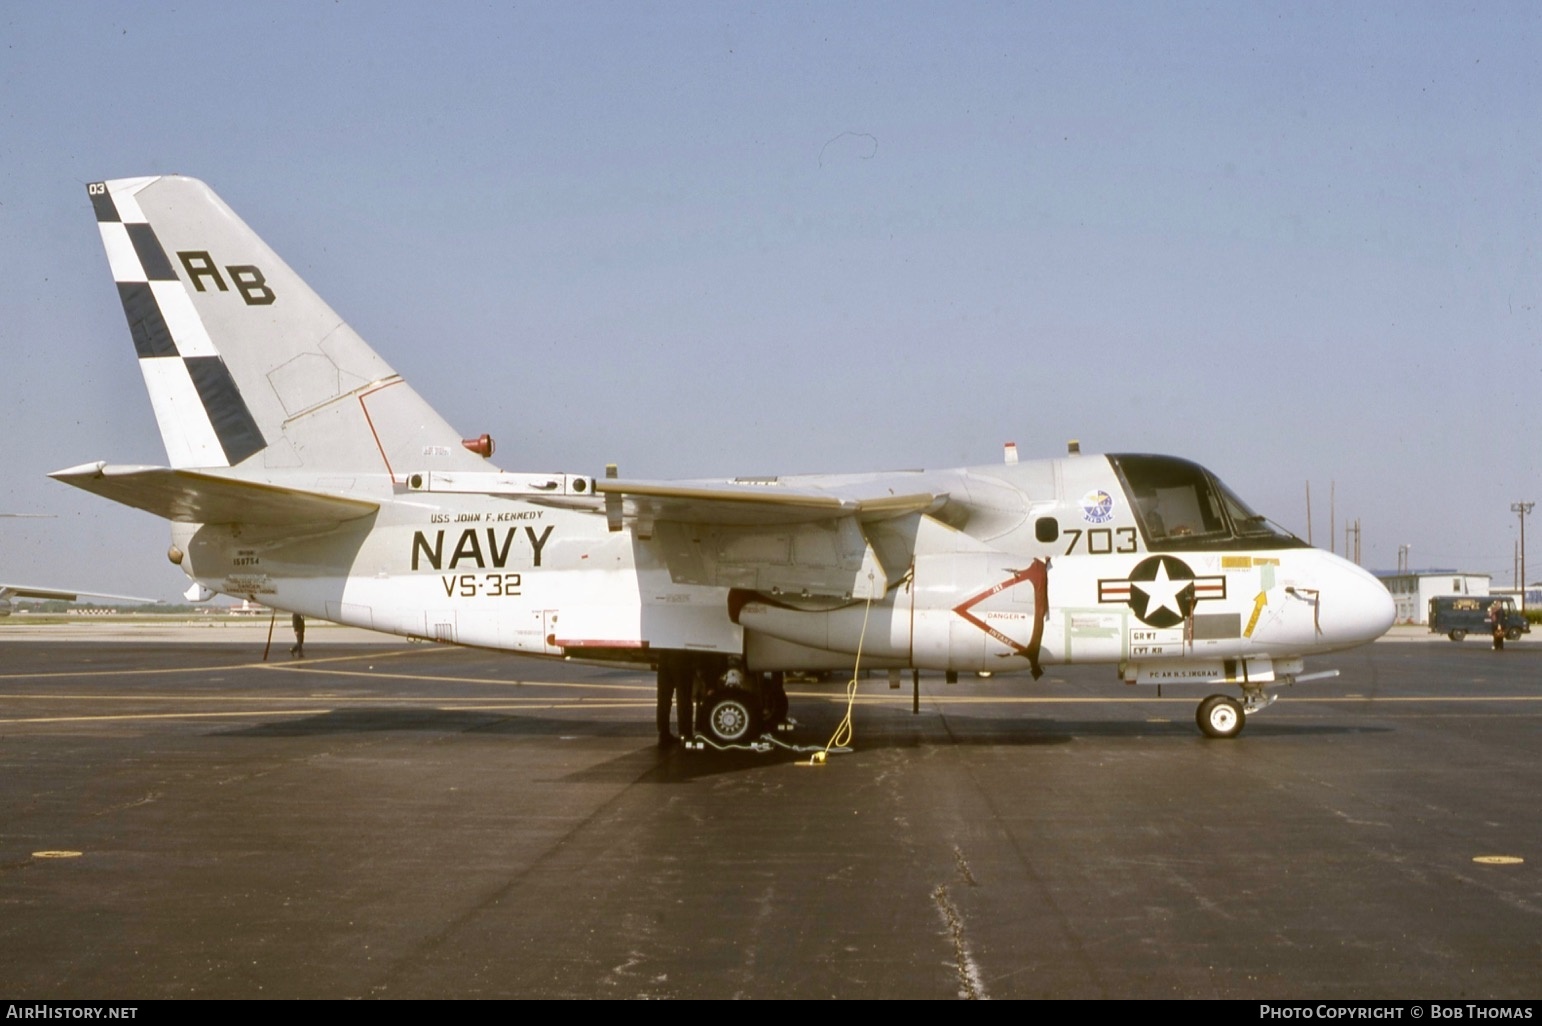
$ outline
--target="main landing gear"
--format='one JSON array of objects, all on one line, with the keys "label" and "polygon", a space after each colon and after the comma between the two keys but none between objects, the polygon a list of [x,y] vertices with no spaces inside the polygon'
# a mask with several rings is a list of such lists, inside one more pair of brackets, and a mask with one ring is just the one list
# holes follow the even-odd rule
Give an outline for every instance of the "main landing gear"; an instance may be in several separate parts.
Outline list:
[{"label": "main landing gear", "polygon": [[790,730],[792,725],[788,717],[788,703],[782,673],[754,673],[743,670],[737,660],[721,656],[690,654],[673,657],[686,665],[681,669],[691,681],[695,740],[687,739],[687,747],[701,747],[705,743],[721,746],[749,745],[757,742],[764,732]]},{"label": "main landing gear", "polygon": [[696,725],[698,733],[708,741],[720,745],[742,745],[756,742],[764,732],[790,731],[793,725],[788,716],[788,703],[782,673],[751,673],[731,666],[723,673],[705,672],[699,678],[705,685],[697,710]]},{"label": "main landing gear", "polygon": [[717,692],[702,704],[698,722],[702,731],[721,743],[731,744],[747,741],[759,735],[760,714],[759,705],[753,692],[745,688],[733,688]]}]

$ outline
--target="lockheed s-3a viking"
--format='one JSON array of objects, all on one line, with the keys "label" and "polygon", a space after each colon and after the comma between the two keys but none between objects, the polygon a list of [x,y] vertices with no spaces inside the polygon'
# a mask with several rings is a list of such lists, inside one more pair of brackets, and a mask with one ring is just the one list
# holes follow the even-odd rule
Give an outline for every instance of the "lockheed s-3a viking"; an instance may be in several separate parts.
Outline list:
[{"label": "lockheed s-3a viking", "polygon": [[172,556],[201,593],[218,592],[341,624],[527,654],[640,664],[700,681],[700,724],[719,743],[749,739],[787,719],[783,672],[850,669],[860,649],[867,668],[1006,673],[1074,663],[1110,663],[1125,683],[1211,685],[1226,689],[1200,702],[1198,725],[1209,736],[1230,737],[1272,700],[1271,686],[1306,679],[1303,658],[1370,642],[1390,627],[1394,606],[1384,586],[1357,566],[1309,545],[1256,514],[1208,470],[1180,458],[1140,454],[1082,455],[947,470],[666,482],[602,474],[505,472],[492,464],[490,439],[464,440],[201,181],[159,175],[91,184],[87,189],[168,457],[169,467],[90,463],[55,473],[57,479],[170,520]]}]

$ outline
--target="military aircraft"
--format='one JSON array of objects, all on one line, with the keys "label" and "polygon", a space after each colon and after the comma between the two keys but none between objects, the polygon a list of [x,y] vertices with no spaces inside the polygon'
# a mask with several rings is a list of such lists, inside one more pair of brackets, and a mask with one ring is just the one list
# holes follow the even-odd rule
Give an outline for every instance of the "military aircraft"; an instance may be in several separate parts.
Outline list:
[{"label": "military aircraft", "polygon": [[0,617],[10,616],[14,610],[13,600],[22,599],[54,600],[74,602],[81,596],[127,602],[146,604],[152,603],[157,600],[147,598],[80,591],[49,589],[10,583],[0,583]]},{"label": "military aircraft", "polygon": [[1328,674],[1304,674],[1304,657],[1371,642],[1392,624],[1393,600],[1374,576],[1264,520],[1207,470],[1184,459],[1148,454],[1081,455],[947,470],[663,482],[604,474],[506,472],[491,464],[491,438],[463,439],[201,181],[170,175],[93,183],[87,188],[169,459],[169,467],[91,463],[56,472],[56,479],[171,520],[170,558],[201,588],[332,621],[414,637],[556,657],[642,664],[697,680],[704,730],[720,742],[738,742],[786,719],[783,672],[863,667],[999,674],[1073,663],[1112,663],[1125,683],[1229,685],[1200,703],[1196,722],[1207,736],[1231,737],[1273,698],[1270,687]]},{"label": "military aircraft", "polygon": [[[22,599],[54,600],[74,602],[82,595],[98,598],[139,603],[153,603],[153,599],[71,590],[52,589],[20,584],[0,582],[0,617],[10,616],[14,610],[13,600]],[[0,512],[0,518],[25,518],[34,519],[49,518],[50,514]]]}]

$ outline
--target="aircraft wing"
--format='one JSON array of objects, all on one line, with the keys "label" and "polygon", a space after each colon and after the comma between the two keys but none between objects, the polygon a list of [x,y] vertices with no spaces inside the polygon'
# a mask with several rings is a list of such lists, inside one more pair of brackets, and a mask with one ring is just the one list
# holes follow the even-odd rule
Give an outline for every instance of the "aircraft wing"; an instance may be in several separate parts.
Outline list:
[{"label": "aircraft wing", "polygon": [[900,482],[877,478],[825,484],[806,481],[663,482],[596,478],[594,490],[604,498],[606,516],[613,531],[631,519],[642,537],[658,537],[664,559],[675,582],[846,599],[882,596],[909,564],[909,550],[881,552],[872,541],[881,521],[938,510],[949,499],[946,492],[895,487]]},{"label": "aircraft wing", "polygon": [[49,476],[82,489],[177,522],[198,523],[237,523],[282,526],[345,522],[371,514],[379,508],[376,502],[186,470],[146,466],[115,466],[97,462],[55,472]]},{"label": "aircraft wing", "polygon": [[72,602],[77,600],[79,596],[148,604],[155,604],[160,600],[137,596],[129,596],[74,590],[47,589],[18,584],[0,583],[0,600],[23,599],[56,600]]},{"label": "aircraft wing", "polygon": [[847,486],[837,489],[777,483],[709,482],[669,482],[596,478],[595,490],[607,499],[607,511],[614,519],[616,502],[624,503],[624,514],[650,521],[749,526],[798,524],[850,517],[862,522],[890,519],[910,513],[934,510],[947,500],[947,494],[929,491],[900,494],[875,482],[869,489]]}]

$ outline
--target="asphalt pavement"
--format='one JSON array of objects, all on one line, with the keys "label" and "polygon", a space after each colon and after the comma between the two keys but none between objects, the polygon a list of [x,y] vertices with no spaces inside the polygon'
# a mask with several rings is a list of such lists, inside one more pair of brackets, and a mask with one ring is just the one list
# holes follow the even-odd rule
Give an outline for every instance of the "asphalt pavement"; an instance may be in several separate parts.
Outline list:
[{"label": "asphalt pavement", "polygon": [[768,751],[659,751],[654,744],[652,677],[638,671],[547,662],[312,627],[304,660],[290,659],[284,624],[264,662],[265,623],[232,630],[0,626],[0,995],[15,998],[487,997],[762,998],[1535,998],[1542,989],[1541,642],[1527,639],[1498,653],[1400,628],[1393,640],[1308,663],[1343,676],[1288,688],[1233,741],[1206,740],[1193,723],[1203,689],[1126,688],[1109,667],[1051,668],[1043,680],[922,677],[920,713],[881,676],[859,682],[846,749],[810,766],[848,712],[840,683],[791,687],[797,730]]}]

